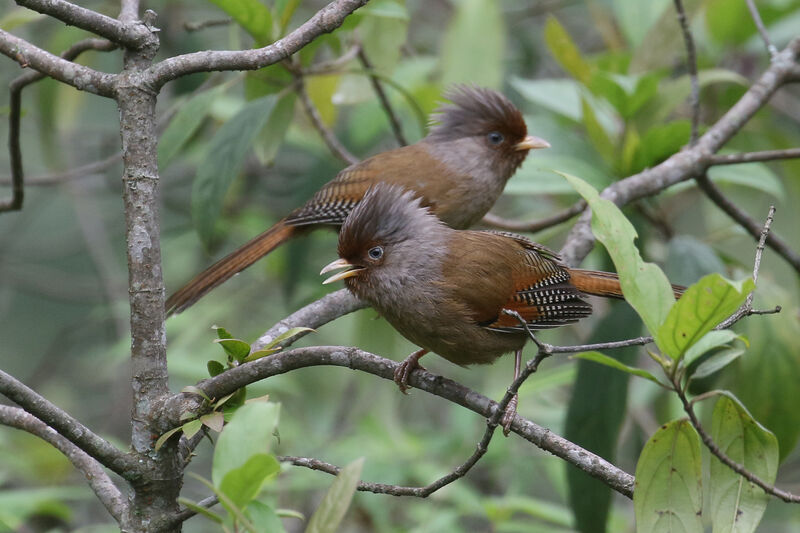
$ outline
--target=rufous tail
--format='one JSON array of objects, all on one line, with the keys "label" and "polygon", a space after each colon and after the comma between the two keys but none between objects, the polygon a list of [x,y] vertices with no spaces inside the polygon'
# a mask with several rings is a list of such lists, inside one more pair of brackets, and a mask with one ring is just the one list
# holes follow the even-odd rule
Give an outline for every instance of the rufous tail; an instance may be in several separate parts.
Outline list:
[{"label": "rufous tail", "polygon": [[294,235],[300,229],[286,224],[285,220],[281,220],[270,228],[231,253],[218,261],[196,276],[189,282],[168,298],[165,305],[167,316],[181,312],[192,305],[210,291],[257,261]]},{"label": "rufous tail", "polygon": [[[624,299],[618,276],[618,274],[601,271],[578,269],[570,269],[570,282],[583,293],[598,296]],[[680,298],[686,288],[680,285],[672,284],[673,293],[676,299]]]}]

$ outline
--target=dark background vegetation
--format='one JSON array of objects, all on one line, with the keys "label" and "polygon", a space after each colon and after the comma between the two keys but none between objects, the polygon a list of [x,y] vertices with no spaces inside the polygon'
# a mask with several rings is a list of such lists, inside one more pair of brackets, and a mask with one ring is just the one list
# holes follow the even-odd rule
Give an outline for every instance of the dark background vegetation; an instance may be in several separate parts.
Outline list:
[{"label": "dark background vegetation", "polygon": [[[442,1],[374,1],[357,16],[372,19],[369,32],[360,18],[318,41],[306,55],[309,62],[332,60],[346,52],[358,36],[379,71],[402,89],[385,86],[408,139],[414,142],[426,132],[409,99],[427,116],[449,83],[468,81],[500,89],[524,110],[530,132],[550,140],[552,149],[531,154],[492,213],[507,219],[536,220],[575,203],[577,196],[550,168],[572,173],[600,187],[662,161],[689,141],[689,89],[684,49],[671,0]],[[0,216],[0,366],[125,449],[130,430],[129,335],[124,233],[118,160],[92,172],[70,174],[68,170],[113,156],[119,149],[118,114],[114,103],[46,79],[25,92],[22,140],[28,185],[24,210]],[[404,397],[392,383],[342,368],[316,367],[278,376],[248,388],[252,395],[267,394],[282,405],[276,453],[315,457],[340,465],[366,457],[362,479],[397,484],[427,484],[471,454],[485,427],[482,418],[417,390]],[[171,290],[302,203],[344,165],[329,152],[297,102],[283,142],[261,135],[228,193],[213,239],[201,240],[194,228],[190,199],[194,175],[215,156],[207,150],[214,133],[247,102],[250,90],[271,73],[194,75],[166,86],[159,99],[162,132],[176,109],[201,86],[226,84],[195,134],[160,170],[162,181],[162,245],[167,289]],[[576,526],[571,508],[584,508],[582,530],[602,530],[602,499],[611,496],[608,531],[633,531],[633,505],[558,459],[514,437],[494,439],[487,455],[467,477],[425,500],[357,493],[341,531],[571,531]],[[206,360],[220,357],[211,325],[223,325],[237,337],[251,341],[285,315],[331,291],[320,284],[319,269],[336,257],[336,234],[320,231],[284,246],[168,323],[168,359],[174,391],[207,376]],[[676,400],[653,385],[589,363],[554,356],[521,388],[519,410],[523,416],[572,439],[632,473],[642,445],[660,424],[683,414]],[[780,440],[782,463],[777,484],[800,491],[800,459],[795,446],[800,426],[797,395],[800,373],[797,272],[767,249],[755,306],[783,306],[782,314],[745,320],[736,327],[751,341],[746,355],[702,388],[729,388]],[[755,241],[698,191],[690,181],[625,209],[639,231],[643,256],[662,264],[673,282],[688,283],[713,270],[738,279],[750,272]],[[43,523],[85,532],[116,529],[72,467],[55,449],[27,434],[3,428],[0,439],[0,522],[30,530],[48,529]],[[701,75],[701,124],[713,124],[769,64],[743,0],[687,1]],[[355,60],[337,74],[307,77],[307,88],[326,123],[355,156],[364,157],[397,145],[384,112]],[[800,160],[717,167],[711,173],[729,196],[758,220],[776,203],[775,230],[800,250]],[[252,40],[233,23],[188,32],[184,24],[225,18],[210,2],[152,1],[145,5],[159,14],[161,58],[194,50],[249,48]],[[800,90],[788,85],[725,147],[732,152],[800,146]],[[399,360],[415,349],[368,309],[342,318],[300,341],[298,345],[349,345]],[[623,303],[596,302],[596,315],[578,325],[544,334],[546,341],[565,345],[639,336],[641,324]],[[57,54],[86,33],[5,3],[0,10],[0,25]],[[280,506],[310,513],[331,481],[326,474],[290,467],[265,493]],[[464,370],[432,355],[425,365],[492,398],[501,398],[512,376],[512,360]],[[800,0],[766,0],[758,3],[773,41],[780,49],[800,28]],[[799,508],[772,500],[759,531],[788,532],[800,528]],[[89,53],[82,60],[98,70],[117,71],[121,55]],[[558,250],[569,228],[568,223],[535,234],[535,239]],[[562,56],[565,35],[571,36],[588,69]],[[211,446],[205,442],[190,470],[207,476]],[[291,25],[307,19],[324,2],[301,2]],[[20,73],[17,64],[0,60],[2,85]],[[195,501],[207,495],[205,488],[190,479],[183,493]],[[114,16],[117,2],[87,1],[81,4]],[[619,357],[647,365],[644,349],[634,348]],[[599,248],[583,266],[610,268]],[[206,531],[212,524],[196,517],[185,524],[186,531]],[[7,184],[8,155],[0,151],[0,173]]]}]

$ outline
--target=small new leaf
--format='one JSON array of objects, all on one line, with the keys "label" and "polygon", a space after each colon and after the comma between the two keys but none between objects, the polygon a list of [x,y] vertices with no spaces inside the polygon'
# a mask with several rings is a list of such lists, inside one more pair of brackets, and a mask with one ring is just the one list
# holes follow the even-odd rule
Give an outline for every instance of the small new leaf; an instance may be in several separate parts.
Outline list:
[{"label": "small new leaf", "polygon": [[181,389],[181,392],[186,393],[199,395],[207,401],[211,402],[210,398],[203,390],[196,386],[191,385],[187,385]]},{"label": "small new leaf", "polygon": [[158,452],[160,449],[172,435],[184,429],[180,426],[167,431],[159,437],[154,446],[154,451]]}]

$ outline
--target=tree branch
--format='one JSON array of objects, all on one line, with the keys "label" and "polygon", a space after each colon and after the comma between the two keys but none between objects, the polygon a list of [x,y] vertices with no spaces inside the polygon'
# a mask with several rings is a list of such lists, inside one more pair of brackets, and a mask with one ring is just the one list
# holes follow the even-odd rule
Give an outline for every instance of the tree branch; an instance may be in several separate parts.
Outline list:
[{"label": "tree branch", "polygon": [[330,32],[339,27],[348,15],[360,7],[366,4],[368,0],[335,0],[323,8],[302,25],[281,39],[263,48],[241,51],[203,51],[172,57],[154,65],[144,73],[152,87],[157,90],[166,82],[192,73],[201,72],[231,70],[256,70],[288,58],[320,35]]},{"label": "tree branch", "polygon": [[24,68],[29,67],[55,79],[81,90],[107,97],[114,97],[114,75],[97,71],[85,66],[77,64],[54,55],[32,44],[5,31],[0,30],[0,52],[17,62]]},{"label": "tree branch", "polygon": [[771,58],[774,57],[778,52],[777,48],[772,43],[767,32],[757,7],[755,4],[754,0],[745,0],[751,16],[762,39]]},{"label": "tree branch", "polygon": [[584,211],[586,207],[586,202],[581,200],[569,207],[548,217],[532,222],[526,222],[506,219],[488,212],[482,220],[483,223],[495,228],[511,231],[532,232],[537,232],[564,222]]},{"label": "tree branch", "polygon": [[[390,380],[398,363],[351,347],[310,347],[294,349],[239,366],[210,379],[202,381],[198,385],[209,397],[218,398],[256,381],[301,368],[321,365],[340,366],[362,371]],[[633,477],[601,458],[542,427],[517,415],[512,425],[513,431],[535,445],[563,459],[602,481],[621,494],[631,497],[633,492]],[[409,382],[412,386],[460,405],[488,418],[498,411],[498,404],[456,382],[418,369],[411,374]],[[164,403],[161,416],[172,428],[180,424],[180,415],[185,412],[196,412],[203,408],[203,399],[195,394],[181,393],[170,398]]]},{"label": "tree branch", "polygon": [[157,46],[151,31],[145,26],[139,22],[126,23],[64,0],[15,0],[17,4],[40,13],[48,15],[61,21],[68,25],[80,28],[105,38],[127,48],[138,49],[148,46]]},{"label": "tree branch", "polygon": [[32,415],[19,408],[4,405],[0,405],[0,424],[27,432],[44,440],[60,451],[84,476],[88,484],[97,497],[115,520],[119,523],[125,511],[126,507],[122,494],[98,462],[77,446],[59,434],[53,429]]},{"label": "tree branch", "polygon": [[19,405],[25,410],[56,431],[79,448],[108,468],[122,477],[130,481],[138,478],[141,466],[138,459],[124,453],[108,442],[97,435],[66,412],[62,410],[11,376],[0,369],[0,393]]},{"label": "tree branch", "polygon": [[800,147],[780,150],[770,150],[751,152],[720,155],[715,155],[709,158],[709,162],[710,166],[739,164],[754,162],[759,162],[786,159],[800,158]]},{"label": "tree branch", "polygon": [[[773,58],[771,65],[740,99],[700,138],[694,147],[682,150],[656,166],[616,182],[602,191],[601,196],[621,206],[637,199],[655,194],[674,184],[700,175],[709,167],[711,155],[717,151],[750,120],[753,116],[788,79],[797,64],[797,56],[800,52],[800,36],[791,41],[787,47]],[[591,214],[587,211],[573,227],[561,252],[561,256],[568,264],[577,265],[592,250],[594,239],[590,227]]]},{"label": "tree branch", "polygon": [[696,51],[693,38],[689,26],[683,5],[682,0],[674,0],[678,21],[682,33],[687,54],[687,65],[691,87],[690,101],[691,113],[691,129],[689,146],[695,146],[698,136],[700,112],[699,103],[699,86]]}]

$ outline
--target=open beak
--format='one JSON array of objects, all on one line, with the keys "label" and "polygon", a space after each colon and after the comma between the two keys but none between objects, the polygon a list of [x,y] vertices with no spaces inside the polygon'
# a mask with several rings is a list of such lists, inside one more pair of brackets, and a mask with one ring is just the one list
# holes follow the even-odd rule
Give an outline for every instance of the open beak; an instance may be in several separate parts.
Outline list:
[{"label": "open beak", "polygon": [[524,150],[549,148],[551,146],[550,143],[543,139],[535,136],[528,135],[520,142],[514,145],[514,149],[519,151]]},{"label": "open beak", "polygon": [[321,284],[327,284],[351,277],[359,273],[364,268],[360,267],[357,267],[344,259],[337,259],[326,266],[320,271],[320,275],[336,270],[344,268],[348,268],[348,269],[333,275],[324,280]]}]

